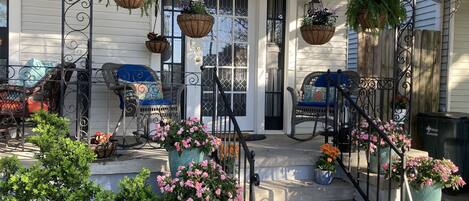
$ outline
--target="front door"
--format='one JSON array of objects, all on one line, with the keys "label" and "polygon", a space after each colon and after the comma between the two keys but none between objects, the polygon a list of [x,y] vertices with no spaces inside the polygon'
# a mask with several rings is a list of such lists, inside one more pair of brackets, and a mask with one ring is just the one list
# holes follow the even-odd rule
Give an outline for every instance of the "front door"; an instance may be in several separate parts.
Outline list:
[{"label": "front door", "polygon": [[[253,58],[250,58],[249,50],[253,43],[251,32],[254,20],[248,21],[252,15],[248,8],[250,4],[254,4],[256,1],[240,0],[206,0],[205,3],[208,8],[210,13],[215,17],[215,23],[211,33],[206,37],[202,39],[203,65],[207,68],[218,68],[217,73],[238,122],[242,130],[247,131],[252,131],[254,126],[253,113],[253,97],[254,91],[250,80],[253,76],[252,69]],[[202,97],[203,101],[202,108],[202,114],[208,122],[212,113],[215,104],[221,105],[221,97],[216,97],[214,101],[210,87],[203,87]],[[210,76],[203,76],[202,79],[210,79]]]},{"label": "front door", "polygon": [[9,46],[9,39],[8,18],[8,0],[0,0],[0,83],[8,82],[8,66]]}]

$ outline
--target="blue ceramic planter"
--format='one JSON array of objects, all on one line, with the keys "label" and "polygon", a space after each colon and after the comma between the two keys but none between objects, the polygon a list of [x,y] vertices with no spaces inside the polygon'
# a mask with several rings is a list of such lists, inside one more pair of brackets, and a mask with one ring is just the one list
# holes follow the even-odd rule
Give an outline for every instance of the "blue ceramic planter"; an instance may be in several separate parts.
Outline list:
[{"label": "blue ceramic planter", "polygon": [[191,162],[198,163],[202,162],[206,158],[204,153],[199,149],[198,148],[195,148],[191,149],[185,150],[180,154],[174,149],[170,149],[168,150],[169,154],[169,163],[171,175],[174,178],[176,174],[177,170],[179,166],[186,166]]},{"label": "blue ceramic planter", "polygon": [[327,185],[331,184],[334,177],[334,172],[328,171],[324,171],[316,168],[314,171],[314,178],[315,182],[321,185]]},{"label": "blue ceramic planter", "polygon": [[[442,189],[441,185],[433,185],[431,186],[425,186],[422,188],[417,189],[411,186],[410,191],[411,189],[412,200],[415,201],[441,201],[442,197]],[[407,199],[408,201],[411,199]]]},{"label": "blue ceramic planter", "polygon": [[[382,148],[378,151],[380,152],[376,151],[370,154],[370,171],[371,173],[375,173],[384,174],[385,172],[384,168],[382,167],[386,164],[389,164],[389,156],[391,152],[392,151],[388,148]],[[379,172],[378,169],[378,154],[380,158],[379,159]]]}]

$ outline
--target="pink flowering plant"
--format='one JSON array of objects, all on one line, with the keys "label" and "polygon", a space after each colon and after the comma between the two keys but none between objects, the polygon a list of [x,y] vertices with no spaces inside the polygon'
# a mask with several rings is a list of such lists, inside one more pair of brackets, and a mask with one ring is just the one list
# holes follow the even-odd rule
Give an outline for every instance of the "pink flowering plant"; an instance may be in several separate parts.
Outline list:
[{"label": "pink flowering plant", "polygon": [[[369,128],[368,122],[362,121],[359,126],[359,128],[352,131],[352,136],[353,142],[361,148],[370,150],[370,153],[374,153],[378,146],[381,148],[388,148],[389,146],[383,137],[380,140],[378,132],[373,130]],[[382,120],[375,120],[374,122],[383,133],[385,133],[388,138],[397,148],[409,150],[411,146],[411,140],[405,133],[403,127],[392,120],[385,122],[380,121]]]},{"label": "pink flowering plant", "polygon": [[171,177],[163,176],[158,176],[157,181],[158,185],[163,193],[163,200],[203,201],[211,200],[226,201],[243,201],[243,193],[242,188],[237,185],[236,179],[229,176],[224,172],[222,167],[212,160],[205,160],[198,164],[190,163],[189,166],[181,166],[178,168],[177,177],[173,179]]},{"label": "pink flowering plant", "polygon": [[[440,160],[429,157],[412,157],[407,160],[406,165],[407,169],[406,175],[408,179],[411,186],[416,189],[419,189],[423,187],[428,186],[438,185],[445,188],[449,188],[458,189],[466,184],[465,182],[457,173],[459,170],[457,166],[451,161],[446,159]],[[391,164],[391,171],[387,170],[390,166],[386,164],[384,167],[386,170],[386,177],[391,179],[397,182],[399,182],[402,171],[402,165],[400,161]]]},{"label": "pink flowering plant", "polygon": [[156,133],[154,137],[154,140],[159,143],[168,150],[174,149],[181,153],[185,150],[195,148],[199,148],[204,153],[208,154],[214,151],[219,147],[221,143],[221,139],[217,138],[206,131],[207,127],[197,118],[189,118],[189,119],[176,122],[170,122],[162,125],[158,124],[156,129]]}]

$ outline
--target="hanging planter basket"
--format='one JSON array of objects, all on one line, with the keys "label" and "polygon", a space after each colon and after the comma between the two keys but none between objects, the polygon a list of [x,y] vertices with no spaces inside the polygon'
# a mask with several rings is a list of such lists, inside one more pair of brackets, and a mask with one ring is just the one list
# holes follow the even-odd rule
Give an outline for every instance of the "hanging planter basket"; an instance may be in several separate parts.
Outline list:
[{"label": "hanging planter basket", "polygon": [[358,16],[357,15],[358,21],[358,22],[363,29],[373,29],[377,28],[381,29],[385,27],[384,26],[386,21],[386,16],[382,15],[381,15],[379,19],[379,23],[377,25],[370,23],[370,19],[369,13],[367,9],[362,9],[361,11],[360,9]]},{"label": "hanging planter basket", "polygon": [[200,38],[204,37],[208,35],[212,29],[214,22],[214,17],[210,15],[206,14],[188,14],[184,13],[177,16],[177,22],[181,30],[185,35],[190,37],[193,38]]},{"label": "hanging planter basket", "polygon": [[148,50],[153,53],[157,53],[160,54],[166,51],[166,50],[170,45],[168,41],[154,40],[148,40],[150,41],[146,41],[146,43],[145,43]]},{"label": "hanging planter basket", "polygon": [[330,41],[332,37],[333,37],[335,32],[335,28],[334,26],[320,25],[312,25],[310,26],[303,26],[300,28],[301,34],[303,38],[308,44],[315,45],[322,45]]},{"label": "hanging planter basket", "polygon": [[144,4],[144,0],[114,0],[116,4],[120,7],[128,9],[134,9],[141,8]]}]

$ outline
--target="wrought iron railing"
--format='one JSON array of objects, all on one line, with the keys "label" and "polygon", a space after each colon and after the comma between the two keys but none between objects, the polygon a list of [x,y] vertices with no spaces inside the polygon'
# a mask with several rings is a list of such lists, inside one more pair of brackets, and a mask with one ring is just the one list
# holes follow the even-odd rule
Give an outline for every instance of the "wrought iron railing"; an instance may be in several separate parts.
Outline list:
[{"label": "wrought iron railing", "polygon": [[[386,178],[385,174],[392,174],[392,169],[389,164],[399,160],[404,165],[405,155],[405,149],[397,147],[391,140],[376,121],[377,119],[386,120],[390,120],[394,119],[392,101],[393,93],[392,81],[387,79],[369,78],[361,78],[359,89],[354,91],[349,90],[347,86],[335,82],[332,80],[341,80],[340,76],[344,76],[340,71],[336,74],[329,74],[332,76],[339,76],[338,78],[330,78],[330,87],[337,89],[331,92],[336,93],[336,100],[332,106],[334,111],[327,119],[331,120],[329,128],[332,128],[333,138],[333,143],[340,148],[340,155],[338,159],[338,163],[342,170],[353,185],[360,197],[355,199],[362,200],[405,200],[406,194],[404,188],[404,174],[400,175],[400,182],[396,182]],[[353,132],[359,130],[364,123],[368,125],[364,131],[368,134],[368,139],[364,139],[366,145],[360,146],[357,142]],[[375,148],[374,153],[391,153],[389,154],[375,154],[376,158],[374,163],[371,162],[371,133],[375,133],[376,141],[384,144]],[[389,167],[387,168],[383,167],[386,163]]]},{"label": "wrought iron railing", "polygon": [[222,139],[223,144],[217,153],[215,157],[228,173],[233,174],[238,180],[240,185],[244,191],[243,200],[254,200],[255,186],[259,186],[260,182],[259,176],[255,171],[255,152],[250,150],[243,135],[225,91],[221,82],[217,75],[217,68],[207,68],[201,67],[203,73],[209,73],[212,80],[209,87],[212,87],[211,95],[214,102],[211,111],[211,132]]}]

